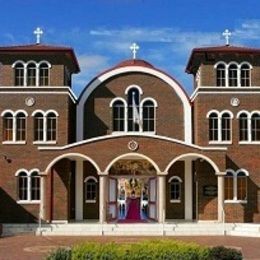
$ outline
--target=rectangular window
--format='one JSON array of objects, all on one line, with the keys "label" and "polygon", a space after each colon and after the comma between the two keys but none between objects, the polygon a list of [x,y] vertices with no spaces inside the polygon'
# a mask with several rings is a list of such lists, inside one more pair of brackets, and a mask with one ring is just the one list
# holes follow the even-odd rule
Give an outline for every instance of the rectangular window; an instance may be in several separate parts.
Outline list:
[{"label": "rectangular window", "polygon": [[56,141],[56,117],[48,117],[47,120],[47,141]]},{"label": "rectangular window", "polygon": [[172,181],[170,184],[170,200],[181,200],[181,195],[180,197],[181,191],[181,185],[179,181]]},{"label": "rectangular window", "polygon": [[47,67],[45,68],[40,68],[39,73],[39,85],[42,86],[48,86],[49,84],[49,68]]},{"label": "rectangular window", "polygon": [[251,122],[252,132],[251,131],[252,135],[252,141],[260,141],[260,116],[252,116]]},{"label": "rectangular window", "polygon": [[225,78],[226,78],[225,75],[225,68],[221,69],[217,69],[217,86],[224,86],[226,85]]},{"label": "rectangular window", "polygon": [[151,132],[155,131],[154,127],[155,121],[154,114],[154,110],[155,110],[153,105],[149,106],[145,106],[143,109],[143,131]]},{"label": "rectangular window", "polygon": [[97,185],[95,181],[91,180],[90,180],[86,182],[85,199],[87,201],[95,201],[97,196]]},{"label": "rectangular window", "polygon": [[31,200],[40,200],[40,176],[32,176],[31,179]]},{"label": "rectangular window", "polygon": [[237,180],[237,199],[240,200],[247,200],[247,178],[248,177],[244,176],[239,177],[238,175]]},{"label": "rectangular window", "polygon": [[248,141],[248,121],[247,117],[242,117],[242,115],[239,119],[239,140],[242,141]]},{"label": "rectangular window", "polygon": [[19,195],[19,200],[27,200],[28,198],[28,177],[26,176],[19,176],[18,180],[19,182],[18,186],[19,188],[18,197]]},{"label": "rectangular window", "polygon": [[233,187],[234,183],[233,176],[225,176],[225,200],[233,200],[234,198],[234,189]]},{"label": "rectangular window", "polygon": [[113,131],[124,131],[125,127],[124,128],[125,120],[125,108],[123,104],[122,105],[118,105],[114,107],[113,108]]},{"label": "rectangular window", "polygon": [[25,141],[26,137],[26,119],[23,117],[19,117],[18,119],[17,117],[16,126],[16,141]]},{"label": "rectangular window", "polygon": [[209,119],[209,140],[212,141],[218,141],[218,119],[217,117],[213,117]]},{"label": "rectangular window", "polygon": [[35,117],[34,120],[34,141],[44,141],[44,121],[43,117]]},{"label": "rectangular window", "polygon": [[23,86],[24,84],[24,68],[22,67],[18,67],[16,68],[15,69],[15,86]]},{"label": "rectangular window", "polygon": [[222,125],[222,141],[230,141],[231,139],[230,133],[231,135],[230,118],[228,117],[222,117],[222,121],[221,119]]},{"label": "rectangular window", "polygon": [[[136,121],[136,117],[134,120],[134,107],[131,105],[129,105],[128,110],[128,131],[139,131],[140,128],[138,122]],[[139,107],[136,107],[137,110],[139,115],[139,120],[140,118],[140,112]]]},{"label": "rectangular window", "polygon": [[4,117],[4,121],[3,124],[4,122],[3,135],[3,140],[6,141],[13,141],[13,117]]}]

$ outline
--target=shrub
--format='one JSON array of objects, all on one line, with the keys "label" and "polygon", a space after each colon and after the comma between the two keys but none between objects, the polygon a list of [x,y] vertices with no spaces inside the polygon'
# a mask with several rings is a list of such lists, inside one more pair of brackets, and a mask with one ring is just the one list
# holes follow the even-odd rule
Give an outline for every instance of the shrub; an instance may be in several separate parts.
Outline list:
[{"label": "shrub", "polygon": [[47,255],[47,260],[71,260],[71,249],[69,248],[59,248],[53,252],[50,253],[48,257]]},{"label": "shrub", "polygon": [[212,260],[241,260],[243,259],[241,251],[235,249],[227,248],[223,246],[219,246],[211,248],[209,254],[209,258]]}]

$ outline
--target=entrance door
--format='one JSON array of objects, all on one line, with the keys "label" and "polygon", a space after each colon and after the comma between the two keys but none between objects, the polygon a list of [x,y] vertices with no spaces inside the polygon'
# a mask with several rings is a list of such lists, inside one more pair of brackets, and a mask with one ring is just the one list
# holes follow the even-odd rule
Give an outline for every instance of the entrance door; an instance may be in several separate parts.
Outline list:
[{"label": "entrance door", "polygon": [[149,190],[148,207],[148,217],[151,219],[155,220],[157,217],[157,204],[156,206],[157,195],[156,190],[157,192],[157,183],[156,178],[150,178],[149,181]]},{"label": "entrance door", "polygon": [[109,189],[108,194],[108,215],[107,217],[108,221],[114,220],[117,219],[117,179],[115,178],[109,178]]}]

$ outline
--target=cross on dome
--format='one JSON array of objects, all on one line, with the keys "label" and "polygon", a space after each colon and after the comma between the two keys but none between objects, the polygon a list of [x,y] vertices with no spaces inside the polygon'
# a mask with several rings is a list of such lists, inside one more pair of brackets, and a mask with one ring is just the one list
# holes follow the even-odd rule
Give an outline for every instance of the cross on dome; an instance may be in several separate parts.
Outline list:
[{"label": "cross on dome", "polygon": [[139,46],[135,43],[133,43],[130,47],[131,52],[132,50],[133,55],[133,59],[136,59],[136,55],[138,50],[139,50]]},{"label": "cross on dome", "polygon": [[227,46],[231,43],[229,41],[232,34],[227,28],[222,34],[225,38],[226,40],[226,44]]},{"label": "cross on dome", "polygon": [[36,43],[39,44],[40,44],[41,40],[41,36],[43,33],[42,29],[39,27],[38,26],[34,32],[35,36],[36,34]]}]

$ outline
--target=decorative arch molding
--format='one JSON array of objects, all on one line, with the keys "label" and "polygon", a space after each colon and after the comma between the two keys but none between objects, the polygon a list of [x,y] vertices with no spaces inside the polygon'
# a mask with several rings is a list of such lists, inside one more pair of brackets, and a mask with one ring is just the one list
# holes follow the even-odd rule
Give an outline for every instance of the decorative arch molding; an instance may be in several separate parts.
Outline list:
[{"label": "decorative arch molding", "polygon": [[244,168],[238,169],[236,171],[230,168],[226,170],[226,175],[228,171],[229,172],[230,172],[234,175],[232,176],[236,176],[240,173],[244,173],[247,177],[249,176],[249,172],[245,169]]},{"label": "decorative arch molding", "polygon": [[95,161],[91,158],[90,157],[80,153],[65,153],[67,154],[63,154],[59,156],[58,156],[51,161],[47,166],[45,170],[45,174],[49,174],[48,173],[53,166],[59,161],[63,159],[75,159],[79,158],[85,160],[86,160],[92,163],[92,164],[95,168],[96,169],[98,174],[102,172],[101,171],[99,167]]},{"label": "decorative arch molding", "polygon": [[33,174],[31,173],[37,172],[38,175],[40,172],[41,171],[37,168],[34,168],[30,170],[24,169],[26,168],[22,168],[18,170],[17,170],[15,174],[16,177],[19,176],[20,173],[23,172],[27,174],[27,176],[31,176]]},{"label": "decorative arch molding", "polygon": [[143,107],[143,105],[146,101],[150,101],[153,102],[154,106],[154,107],[158,107],[158,103],[157,102],[154,98],[148,97],[147,97],[143,99],[140,104],[140,107]]},{"label": "decorative arch molding", "polygon": [[131,85],[127,87],[125,91],[125,95],[128,95],[129,90],[133,88],[137,89],[138,90],[140,95],[143,95],[143,91],[141,87],[137,85]]},{"label": "decorative arch molding", "polygon": [[188,154],[183,154],[174,158],[166,167],[164,172],[167,172],[167,174],[169,170],[174,163],[180,160],[182,160],[190,158],[199,158],[203,159],[209,163],[213,168],[215,170],[215,174],[219,173],[220,172],[219,168],[213,160],[206,156],[198,153],[186,153]]},{"label": "decorative arch molding", "polygon": [[96,177],[93,176],[89,176],[84,179],[84,183],[85,183],[90,180],[94,180],[97,184],[98,182],[98,181]]},{"label": "decorative arch molding", "polygon": [[184,91],[178,83],[172,78],[166,74],[160,71],[155,69],[138,66],[129,66],[127,67],[115,68],[99,76],[92,81],[85,89],[79,99],[79,102],[77,108],[77,141],[83,140],[83,128],[84,124],[83,119],[84,109],[84,105],[91,93],[102,83],[108,79],[114,76],[131,72],[140,72],[155,76],[157,77],[169,85],[175,92],[180,99],[183,105],[184,137],[185,143],[190,144],[192,143],[192,130],[191,105],[188,97]]},{"label": "decorative arch molding", "polygon": [[181,178],[178,176],[172,176],[168,181],[168,183],[170,183],[174,180],[176,180],[181,183],[183,182]]},{"label": "decorative arch molding", "polygon": [[126,100],[120,97],[115,97],[117,98],[112,99],[109,105],[109,107],[113,107],[113,106],[116,101],[119,101],[123,102],[124,106],[127,107],[127,103]]}]

